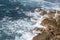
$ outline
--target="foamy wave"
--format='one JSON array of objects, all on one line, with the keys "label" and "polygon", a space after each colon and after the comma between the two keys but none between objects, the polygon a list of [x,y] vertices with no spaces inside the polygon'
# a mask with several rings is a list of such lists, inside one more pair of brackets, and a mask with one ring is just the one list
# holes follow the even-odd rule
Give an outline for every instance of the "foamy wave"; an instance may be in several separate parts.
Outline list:
[{"label": "foamy wave", "polygon": [[[33,36],[33,29],[35,28],[31,25],[31,23],[27,21],[27,18],[24,18],[22,21],[21,19],[13,21],[10,20],[11,18],[8,17],[5,17],[5,18],[4,17],[2,21],[0,21],[0,23],[2,23],[1,27],[2,26],[2,28],[0,28],[0,30],[4,30],[4,33],[6,33],[7,35],[12,35],[13,34],[14,35],[15,34],[15,40],[24,40],[25,39],[28,40],[28,39],[31,40],[32,36]],[[22,37],[20,38],[19,35]],[[22,36],[20,34],[22,34]],[[27,38],[28,37],[28,39]],[[26,37],[25,37],[26,36]],[[30,37],[31,37],[31,38]],[[18,38],[18,39],[17,38]],[[29,38],[30,38],[30,39]]]},{"label": "foamy wave", "polygon": [[[27,1],[29,0],[23,0],[25,1],[21,0],[21,4],[27,6],[25,5],[30,5],[32,7],[41,7],[46,10],[52,10],[50,9],[56,10],[60,10],[60,3],[58,2],[51,2],[43,0],[31,0]],[[57,7],[57,8],[56,9],[56,7]]]},{"label": "foamy wave", "polygon": [[[60,10],[60,3],[58,2],[51,2],[43,0],[8,0],[13,3],[14,2],[20,2],[22,5],[27,6],[27,5],[33,7],[42,7],[44,9],[48,10],[52,9],[56,10]],[[59,6],[57,8],[54,6]],[[58,1],[59,1],[60,0],[58,0]]]},{"label": "foamy wave", "polygon": [[[3,30],[5,34],[6,33],[8,35],[13,35],[11,34],[15,35],[15,40],[32,40],[33,37],[37,35],[37,33],[41,33],[39,31],[35,31],[33,30],[35,27],[44,28],[44,27],[40,25],[41,20],[42,22],[41,18],[42,18],[39,14],[39,12],[34,11],[33,13],[31,12],[26,12],[25,16],[26,15],[28,16],[32,16],[30,19],[26,18],[17,20],[11,21],[11,18],[9,17],[4,17],[2,21],[0,21],[0,22],[2,25],[1,24],[2,28],[0,28],[0,30]],[[36,19],[38,20],[35,20]]]},{"label": "foamy wave", "polygon": [[[3,30],[5,34],[6,33],[8,35],[13,35],[11,34],[15,35],[15,40],[32,40],[33,37],[37,35],[37,33],[41,33],[41,32],[33,30],[35,27],[44,28],[46,28],[44,26],[40,25],[41,21],[43,20],[43,16],[39,15],[40,12],[35,12],[37,11],[32,12],[31,11],[27,12],[24,14],[30,17],[30,19],[24,18],[25,19],[20,19],[12,21],[11,22],[11,18],[9,17],[4,17],[2,21],[0,21],[0,26],[1,24],[2,28],[0,28],[0,30]],[[48,2],[43,0],[42,1],[40,0],[24,0],[26,1],[22,0],[21,1],[21,4],[25,5],[26,3],[26,5],[35,6],[33,4],[35,3],[36,4],[35,7],[37,5],[42,7],[42,9],[55,9],[52,7],[56,6],[55,3]],[[13,0],[15,3],[17,0]],[[15,9],[20,9],[18,7]],[[47,15],[44,16],[47,17]],[[12,0],[10,0],[10,1],[11,1]],[[19,1],[21,0],[18,0]],[[56,10],[56,7],[55,8]],[[58,7],[57,8],[58,10]],[[19,13],[20,13],[20,12],[19,11]]]}]

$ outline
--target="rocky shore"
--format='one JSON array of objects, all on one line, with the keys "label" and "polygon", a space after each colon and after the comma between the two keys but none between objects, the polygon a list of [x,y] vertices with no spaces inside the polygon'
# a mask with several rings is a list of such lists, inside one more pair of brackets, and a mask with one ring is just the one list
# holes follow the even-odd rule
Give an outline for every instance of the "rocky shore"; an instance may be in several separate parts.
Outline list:
[{"label": "rocky shore", "polygon": [[[43,16],[44,18],[40,24],[41,25],[47,27],[44,29],[36,27],[34,30],[38,31],[38,30],[42,32],[43,33],[37,33],[39,34],[32,39],[33,40],[60,40],[60,11],[55,11],[57,10],[50,11],[48,12],[39,8],[35,10],[38,12],[40,12],[40,15]],[[45,15],[49,16],[48,17],[44,17],[44,14]]]}]

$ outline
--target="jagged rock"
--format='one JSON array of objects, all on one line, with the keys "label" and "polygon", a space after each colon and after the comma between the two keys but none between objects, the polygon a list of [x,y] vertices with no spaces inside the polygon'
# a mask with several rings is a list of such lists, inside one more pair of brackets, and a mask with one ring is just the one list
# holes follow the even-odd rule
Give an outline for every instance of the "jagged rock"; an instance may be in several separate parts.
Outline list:
[{"label": "jagged rock", "polygon": [[41,14],[42,16],[48,13],[47,12],[47,11],[44,10],[39,8],[36,8],[35,11],[40,12],[40,16]]},{"label": "jagged rock", "polygon": [[56,11],[51,11],[47,13],[49,18],[51,18],[55,17],[55,15]]},{"label": "jagged rock", "polygon": [[35,27],[34,30],[39,31],[43,31],[43,28],[41,28]]},{"label": "jagged rock", "polygon": [[48,11],[44,11],[44,10],[39,14],[43,16],[48,13],[46,12]]},{"label": "jagged rock", "polygon": [[45,18],[41,23],[41,25],[48,27],[56,27],[57,25],[55,19],[51,20],[53,19]]},{"label": "jagged rock", "polygon": [[[51,11],[49,13],[47,13],[48,14],[48,18],[46,18],[42,20],[41,24],[40,25],[47,27],[46,29],[41,29],[37,27],[34,30],[38,31],[38,30],[41,31],[42,30],[42,34],[39,34],[33,38],[33,40],[60,40],[60,11],[57,11],[57,13],[58,15],[55,17],[55,13],[56,13],[56,11]],[[45,15],[45,12],[44,11],[41,12],[41,15]],[[44,12],[43,14],[42,12]],[[55,18],[54,17],[55,17]]]},{"label": "jagged rock", "polygon": [[51,37],[53,37],[51,33],[42,32],[44,33],[40,34],[39,34],[32,39],[35,40],[49,40],[53,38]]},{"label": "jagged rock", "polygon": [[37,8],[36,7],[35,11],[39,12],[43,10],[41,8]]},{"label": "jagged rock", "polygon": [[58,30],[54,30],[53,33],[55,36],[58,35],[60,35],[60,31]]},{"label": "jagged rock", "polygon": [[58,14],[60,14],[60,11],[57,11]]},{"label": "jagged rock", "polygon": [[56,18],[57,28],[60,28],[60,15],[56,16],[55,20]]},{"label": "jagged rock", "polygon": [[60,35],[58,35],[55,37],[60,39]]},{"label": "jagged rock", "polygon": [[58,15],[55,17],[56,21],[59,21],[60,19],[60,15]]}]

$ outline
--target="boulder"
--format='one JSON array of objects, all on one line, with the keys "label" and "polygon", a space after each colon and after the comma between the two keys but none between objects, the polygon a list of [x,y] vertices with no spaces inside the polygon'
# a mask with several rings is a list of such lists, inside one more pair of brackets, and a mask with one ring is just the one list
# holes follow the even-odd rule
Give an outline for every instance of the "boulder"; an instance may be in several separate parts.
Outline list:
[{"label": "boulder", "polygon": [[[41,24],[40,25],[47,27],[45,29],[41,29],[37,27],[33,29],[37,31],[39,30],[39,31],[42,31],[42,33],[41,34],[39,33],[37,36],[34,37],[33,40],[60,40],[60,11],[57,11],[57,14],[59,14],[55,17],[55,13],[56,13],[56,11],[51,11],[47,13],[46,11],[43,10],[40,14],[41,15],[44,16],[46,14],[48,15],[48,18],[47,17],[46,18],[42,20]],[[55,18],[54,17],[55,17]]]},{"label": "boulder", "polygon": [[54,18],[55,16],[56,11],[50,11],[47,13],[49,18]]},{"label": "boulder", "polygon": [[32,39],[35,40],[49,40],[53,38],[51,37],[53,37],[51,33],[42,32],[44,33],[40,34],[39,34]]},{"label": "boulder", "polygon": [[60,11],[57,11],[57,14],[60,14]]},{"label": "boulder", "polygon": [[48,12],[43,10],[40,14],[42,16],[44,16],[46,14],[48,14],[46,13]]},{"label": "boulder", "polygon": [[36,8],[35,11],[38,12],[42,11],[42,9],[40,8]]},{"label": "boulder", "polygon": [[34,30],[39,31],[43,31],[43,28],[41,28],[35,27]]},{"label": "boulder", "polygon": [[41,25],[45,26],[46,27],[56,27],[57,25],[55,19],[44,18],[46,19],[42,20]]}]

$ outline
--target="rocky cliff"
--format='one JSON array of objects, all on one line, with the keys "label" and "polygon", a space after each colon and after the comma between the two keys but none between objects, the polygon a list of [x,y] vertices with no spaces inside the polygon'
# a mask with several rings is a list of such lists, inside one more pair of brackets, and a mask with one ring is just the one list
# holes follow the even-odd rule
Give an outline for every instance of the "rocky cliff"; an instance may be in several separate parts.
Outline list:
[{"label": "rocky cliff", "polygon": [[39,31],[38,30],[42,32],[43,33],[37,33],[39,34],[32,39],[35,40],[60,40],[60,11],[52,10],[54,11],[48,11],[48,12],[44,10],[38,8],[38,9],[35,11],[40,12],[40,16],[48,15],[47,16],[49,17],[44,17],[44,18],[40,24],[41,25],[46,27],[47,28],[43,29],[37,27],[33,30]]}]

